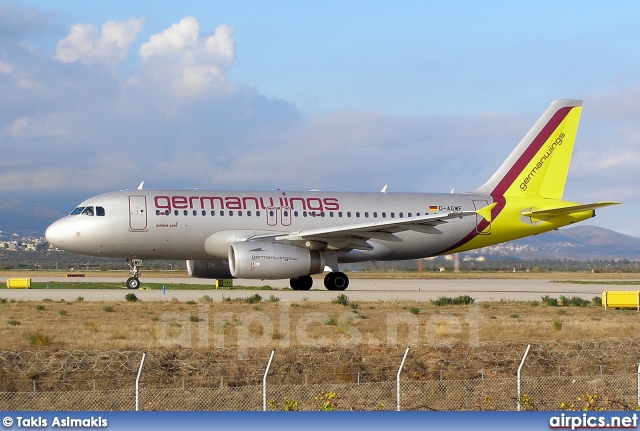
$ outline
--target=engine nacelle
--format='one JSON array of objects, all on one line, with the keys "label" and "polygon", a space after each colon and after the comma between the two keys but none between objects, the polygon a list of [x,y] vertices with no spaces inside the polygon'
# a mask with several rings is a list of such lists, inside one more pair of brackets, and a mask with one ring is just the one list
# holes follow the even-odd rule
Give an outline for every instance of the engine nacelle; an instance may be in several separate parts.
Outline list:
[{"label": "engine nacelle", "polygon": [[233,277],[252,279],[279,279],[294,278],[324,272],[325,260],[322,252],[284,244],[273,243],[268,241],[249,241],[230,245],[229,251],[229,266]]},{"label": "engine nacelle", "polygon": [[226,260],[218,259],[220,260],[186,260],[188,274],[192,277],[196,278],[215,279],[225,279],[232,278],[229,266]]}]

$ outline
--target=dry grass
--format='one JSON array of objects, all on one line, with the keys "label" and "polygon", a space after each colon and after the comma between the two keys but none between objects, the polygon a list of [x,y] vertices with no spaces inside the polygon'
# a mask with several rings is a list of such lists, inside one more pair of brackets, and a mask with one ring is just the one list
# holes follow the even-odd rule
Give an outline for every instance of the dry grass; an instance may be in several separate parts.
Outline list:
[{"label": "dry grass", "polygon": [[560,341],[617,337],[635,337],[640,331],[640,320],[636,311],[608,310],[592,305],[585,307],[552,307],[536,302],[486,302],[478,305],[438,306],[410,301],[386,302],[363,302],[348,306],[338,304],[304,301],[297,302],[275,301],[256,304],[231,303],[129,302],[114,303],[92,302],[62,302],[8,301],[0,305],[0,350],[23,351],[39,344],[30,342],[29,334],[39,334],[48,339],[49,348],[90,350],[176,348],[245,348],[263,347],[366,346],[449,345],[459,343]]}]

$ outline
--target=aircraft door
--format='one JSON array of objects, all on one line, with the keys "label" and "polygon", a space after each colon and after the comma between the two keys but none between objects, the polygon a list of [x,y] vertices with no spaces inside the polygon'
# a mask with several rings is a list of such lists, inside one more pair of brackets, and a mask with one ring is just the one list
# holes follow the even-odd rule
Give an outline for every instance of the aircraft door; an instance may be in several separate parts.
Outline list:
[{"label": "aircraft door", "polygon": [[129,198],[129,218],[130,230],[135,231],[143,231],[147,229],[147,221],[146,200],[146,196],[131,195]]},{"label": "aircraft door", "polygon": [[270,226],[275,226],[277,223],[277,211],[275,207],[274,206],[270,206],[266,208],[267,218],[267,224]]},{"label": "aircraft door", "polygon": [[[480,215],[476,213],[476,233],[483,235],[491,235],[491,220],[486,220]],[[489,202],[486,200],[474,200],[473,202],[475,210],[477,211],[489,205]]]},{"label": "aircraft door", "polygon": [[281,224],[284,226],[290,226],[291,224],[291,209],[288,207],[282,207],[281,209],[280,207],[280,212]]}]

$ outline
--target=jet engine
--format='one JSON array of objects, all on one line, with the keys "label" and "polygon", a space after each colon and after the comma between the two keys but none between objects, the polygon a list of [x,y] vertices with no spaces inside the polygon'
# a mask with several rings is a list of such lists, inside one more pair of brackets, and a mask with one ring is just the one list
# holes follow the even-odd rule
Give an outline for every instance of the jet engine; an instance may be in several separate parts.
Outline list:
[{"label": "jet engine", "polygon": [[225,279],[232,278],[229,266],[226,260],[219,259],[217,260],[186,260],[188,274],[192,277],[196,278],[215,279]]},{"label": "jet engine", "polygon": [[231,273],[235,278],[260,279],[276,279],[295,278],[324,272],[325,260],[323,255],[320,251],[266,241],[248,241],[246,242],[231,244],[229,251],[229,265]]}]

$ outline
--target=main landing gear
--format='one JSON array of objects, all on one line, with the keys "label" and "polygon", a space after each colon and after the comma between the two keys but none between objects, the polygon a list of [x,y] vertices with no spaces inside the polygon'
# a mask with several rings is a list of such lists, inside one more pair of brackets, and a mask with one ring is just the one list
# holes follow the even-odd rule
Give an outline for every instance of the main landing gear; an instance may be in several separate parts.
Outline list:
[{"label": "main landing gear", "polygon": [[[324,285],[327,290],[336,291],[344,291],[349,286],[349,280],[346,274],[339,272],[329,272],[324,279]],[[302,277],[294,278],[290,279],[290,285],[293,290],[310,290],[313,284],[313,280],[311,276],[307,275]]]},{"label": "main landing gear", "polygon": [[140,268],[142,265],[142,259],[127,259],[127,263],[130,268],[129,272],[133,275],[127,279],[126,284],[128,289],[138,289],[140,286],[139,276],[140,272]]}]

